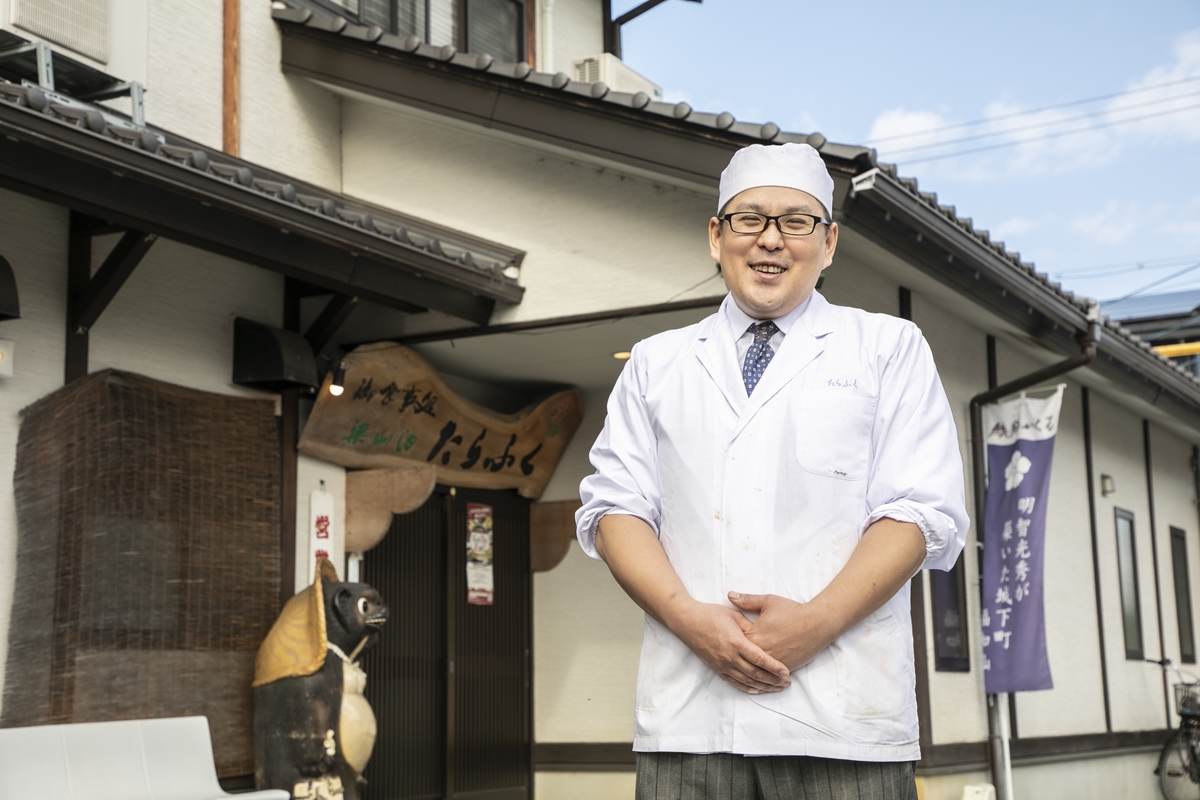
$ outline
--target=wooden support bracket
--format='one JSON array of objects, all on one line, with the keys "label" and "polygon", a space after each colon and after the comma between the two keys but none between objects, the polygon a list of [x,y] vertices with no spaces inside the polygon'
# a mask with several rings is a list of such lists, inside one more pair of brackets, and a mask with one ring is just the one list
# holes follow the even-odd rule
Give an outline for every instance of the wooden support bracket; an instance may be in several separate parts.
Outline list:
[{"label": "wooden support bracket", "polygon": [[335,294],[329,301],[305,334],[305,338],[309,343],[315,356],[321,352],[349,317],[359,302],[359,297],[343,294]]},{"label": "wooden support bracket", "polygon": [[131,230],[127,230],[72,305],[72,329],[79,333],[86,333],[95,323],[158,237],[157,234]]},{"label": "wooden support bracket", "polygon": [[[115,296],[157,238],[157,234],[118,228],[107,222],[76,212],[71,212],[68,239],[68,288],[66,345],[64,381],[68,383],[88,373],[89,331]],[[97,236],[123,232],[122,237],[93,277],[91,270],[93,241]]]}]

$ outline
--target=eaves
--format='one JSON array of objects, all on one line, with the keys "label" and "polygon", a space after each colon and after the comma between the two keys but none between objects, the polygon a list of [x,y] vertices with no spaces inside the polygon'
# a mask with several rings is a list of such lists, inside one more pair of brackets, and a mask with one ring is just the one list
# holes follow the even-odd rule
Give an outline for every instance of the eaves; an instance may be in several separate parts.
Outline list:
[{"label": "eaves", "polygon": [[[937,205],[935,196],[919,193],[912,183],[897,178],[882,167],[856,176],[838,218],[892,251],[903,254],[909,262],[990,311],[1031,338],[1064,356],[1078,353],[1076,336],[1087,329],[1090,318],[1099,312],[1094,301],[1066,292],[981,232],[973,230],[970,221],[955,216],[953,208]],[[1101,317],[1104,329],[1095,362],[1088,368],[1140,399],[1157,406],[1200,431],[1200,381],[1151,349],[1150,345],[1115,322]]]},{"label": "eaves", "polygon": [[[894,165],[877,165],[874,149],[830,142],[820,134],[788,133],[772,123],[741,123],[731,113],[699,113],[686,103],[656,103],[643,94],[616,93],[603,84],[575,82],[566,75],[537,73],[526,64],[499,63],[489,56],[424,44],[416,37],[394,36],[317,11],[303,0],[290,0],[273,12],[282,34],[283,70],[338,87],[691,182],[715,185],[733,150],[755,143],[808,143],[819,151],[835,180],[835,216],[985,308],[1041,344],[1064,355],[1078,353],[1077,336],[1088,328],[1089,316],[1099,312],[1093,301],[1064,290],[948,206],[938,205],[936,195],[918,191],[915,180],[896,177]],[[1200,382],[1126,329],[1102,316],[1105,333],[1091,370],[1133,396],[1157,406],[1200,432]]]},{"label": "eaves", "polygon": [[462,242],[440,241],[434,235],[406,229],[402,220],[375,219],[363,205],[283,179],[244,162],[204,150],[161,143],[153,134],[133,135],[87,117],[64,117],[62,109],[30,89],[4,84],[0,93],[0,185],[136,230],[142,230],[263,267],[338,292],[347,292],[401,309],[431,308],[482,324],[490,318],[495,302],[519,303],[524,289],[501,273],[506,266],[519,266],[523,253],[466,237]]},{"label": "eaves", "polygon": [[821,134],[797,135],[784,132],[772,123],[743,123],[729,115],[695,112],[687,103],[667,104],[634,94],[611,91],[604,85],[571,81],[565,74],[550,75],[531,71],[527,65],[496,62],[485,56],[458,53],[451,47],[435,47],[336,21],[292,9],[275,11],[282,33],[282,67],[291,74],[533,140],[695,183],[715,185],[733,150],[755,143],[805,142],[818,148],[834,169],[854,173],[870,167],[873,150],[828,143]]}]

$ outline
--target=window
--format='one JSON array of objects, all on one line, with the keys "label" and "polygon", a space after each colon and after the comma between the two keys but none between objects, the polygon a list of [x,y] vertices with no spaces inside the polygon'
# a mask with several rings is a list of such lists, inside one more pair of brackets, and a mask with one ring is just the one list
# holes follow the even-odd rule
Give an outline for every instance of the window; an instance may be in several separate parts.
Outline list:
[{"label": "window", "polygon": [[1144,659],[1137,574],[1136,547],[1133,514],[1122,509],[1115,509],[1118,565],[1123,627],[1126,653],[1127,659]]},{"label": "window", "polygon": [[468,0],[467,27],[467,51],[485,53],[501,61],[518,62],[523,59],[523,14],[523,4],[512,0]]},{"label": "window", "polygon": [[1186,550],[1186,533],[1177,527],[1170,527],[1172,561],[1181,658],[1184,663],[1196,663],[1196,657]]},{"label": "window", "polygon": [[970,670],[965,608],[964,556],[961,555],[951,571],[929,570],[935,653],[935,670],[965,672]]},{"label": "window", "polygon": [[[488,54],[501,61],[518,62],[526,57],[525,28],[526,0],[318,0],[328,9],[363,25],[376,25],[389,33],[404,36],[415,35],[428,44],[464,46],[467,52]],[[463,37],[462,22],[465,13],[466,31]]]},{"label": "window", "polygon": [[[404,36],[415,35],[427,41],[429,39],[427,21],[429,17],[427,0],[395,0],[394,6],[394,33]],[[386,4],[386,0],[372,0],[381,5]],[[388,27],[380,23],[376,23],[384,27]]]}]

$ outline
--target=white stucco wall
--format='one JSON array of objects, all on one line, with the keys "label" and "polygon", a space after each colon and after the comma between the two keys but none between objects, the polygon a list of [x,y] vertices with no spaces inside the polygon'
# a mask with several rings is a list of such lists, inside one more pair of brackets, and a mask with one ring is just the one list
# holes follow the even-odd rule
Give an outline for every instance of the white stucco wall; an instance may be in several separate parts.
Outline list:
[{"label": "white stucco wall", "polygon": [[[552,41],[553,53],[552,71],[571,74],[574,61],[599,55],[603,52],[603,27],[602,4],[597,0],[552,0],[553,37]],[[544,4],[550,0],[541,0]]]},{"label": "white stucco wall", "polygon": [[[1185,538],[1193,645],[1196,646],[1197,593],[1200,576],[1200,539],[1197,535],[1197,506],[1195,502],[1195,477],[1191,461],[1193,443],[1151,424],[1151,456],[1153,467],[1154,496],[1157,548],[1162,601],[1165,654],[1185,670],[1196,673],[1195,664],[1183,664],[1180,646],[1179,617],[1177,611],[1171,541],[1171,527],[1183,530]],[[1179,724],[1172,693],[1171,725]],[[1169,682],[1174,685],[1179,677],[1169,673]]]},{"label": "white stucco wall", "polygon": [[[155,0],[149,7],[149,32],[145,105],[147,122],[219,150],[222,144],[223,50],[223,20],[219,3],[197,3],[190,0]],[[256,4],[265,10],[268,3]]]},{"label": "white stucco wall", "polygon": [[[684,297],[724,294],[710,259],[704,233],[714,203],[709,196],[631,176],[506,142],[456,126],[441,124],[367,102],[343,100],[343,185],[345,193],[527,251],[520,279],[527,292],[519,306],[497,309],[493,323],[549,318],[619,308],[657,304]],[[691,293],[686,289],[710,279]]]},{"label": "white stucco wall", "polygon": [[922,330],[934,356],[956,425],[963,464],[968,513],[972,518],[972,526],[966,533],[964,572],[970,672],[936,671],[932,599],[928,576],[925,585],[927,665],[930,683],[930,733],[935,744],[981,740],[987,733],[986,707],[983,698],[978,618],[979,613],[978,552],[976,548],[970,462],[969,400],[987,387],[986,355],[986,334],[918,293],[912,296],[913,320]]},{"label": "white stucco wall", "polygon": [[[89,333],[89,372],[110,368],[135,372],[183,386],[222,393],[262,397],[267,396],[232,384],[233,317],[240,316],[277,327],[282,324],[283,277],[277,274],[161,238],[154,244]],[[93,250],[93,264],[98,266],[118,237],[98,239]],[[49,268],[66,270],[64,261]]]},{"label": "white stucco wall", "polygon": [[241,19],[241,157],[301,180],[313,183],[332,191],[341,191],[341,101],[339,97],[307,81],[282,74],[281,67],[281,38],[278,26],[271,16],[271,3],[260,0],[242,0]]},{"label": "white stucco wall", "polygon": [[[1091,400],[1098,540],[1106,647],[1113,730],[1134,730],[1166,727],[1167,721],[1161,675],[1158,669],[1139,660],[1127,659],[1123,634],[1117,560],[1117,546],[1114,508],[1120,508],[1133,513],[1143,649],[1146,658],[1159,658],[1161,653],[1158,629],[1145,466],[1143,458],[1142,420],[1098,393],[1092,391]],[[1116,492],[1106,497],[1101,494],[1100,481],[1102,473],[1114,477]]]},{"label": "white stucco wall", "polygon": [[633,737],[633,713],[635,680],[644,624],[642,611],[624,594],[604,563],[590,558],[574,543],[563,562],[552,571],[534,574],[534,610],[535,742],[631,742]]}]

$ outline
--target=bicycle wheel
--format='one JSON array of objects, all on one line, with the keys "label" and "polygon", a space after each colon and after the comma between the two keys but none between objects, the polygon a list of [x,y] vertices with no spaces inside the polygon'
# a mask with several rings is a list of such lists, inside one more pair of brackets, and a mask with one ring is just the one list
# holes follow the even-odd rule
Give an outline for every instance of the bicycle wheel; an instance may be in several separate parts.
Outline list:
[{"label": "bicycle wheel", "polygon": [[1192,728],[1183,728],[1174,734],[1163,749],[1159,764],[1159,774],[1161,791],[1167,800],[1200,800],[1200,730]]}]

